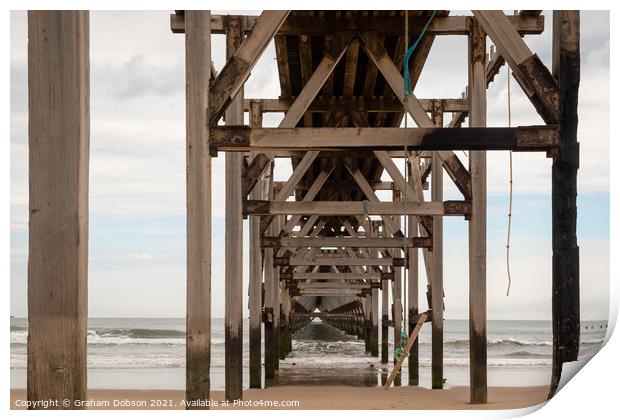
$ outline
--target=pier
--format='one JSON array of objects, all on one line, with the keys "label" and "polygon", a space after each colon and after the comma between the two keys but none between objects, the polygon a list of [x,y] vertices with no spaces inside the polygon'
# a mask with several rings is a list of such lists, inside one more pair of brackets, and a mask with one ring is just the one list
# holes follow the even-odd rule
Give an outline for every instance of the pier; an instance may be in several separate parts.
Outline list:
[{"label": "pier", "polygon": [[[177,11],[171,14],[169,31],[185,39],[187,203],[187,299],[186,400],[195,401],[210,399],[211,299],[225,299],[225,398],[232,400],[244,399],[243,374],[243,294],[249,295],[249,388],[264,388],[279,372],[279,364],[292,350],[292,334],[316,319],[360,338],[376,362],[400,367],[395,345],[414,332],[420,318],[432,331],[432,389],[443,389],[444,295],[443,217],[457,218],[468,225],[468,243],[469,313],[470,403],[487,404],[487,174],[487,150],[544,154],[552,161],[552,201],[553,273],[549,282],[553,322],[553,368],[549,398],[557,391],[563,363],[577,360],[580,333],[579,252],[576,233],[578,90],[580,78],[579,11],[553,11],[553,66],[549,69],[521,38],[541,34],[546,27],[541,11],[522,10],[510,16],[500,11],[475,10],[465,17],[442,11],[263,11],[259,16],[217,15],[207,11]],[[86,400],[86,337],[88,270],[88,204],[90,125],[89,15],[87,11],[29,11],[28,18],[30,201],[28,281],[28,400]],[[418,98],[413,92],[437,36],[460,36],[468,39],[468,85],[451,97]],[[533,126],[487,127],[487,88],[506,65],[545,124]],[[211,295],[211,188],[225,188],[225,296]],[[243,86],[271,41],[275,46],[280,89],[279,98],[247,98]],[[416,341],[407,353],[408,369],[396,373],[394,385],[419,386],[419,349]],[[211,35],[226,35],[226,65],[221,69],[213,67]],[[213,184],[211,160],[225,153],[225,183]],[[289,161],[293,170],[287,181],[278,181],[276,159]],[[278,127],[262,127],[265,113],[284,113]],[[444,198],[444,177],[452,182],[460,195],[455,201]],[[426,297],[417,295],[422,271],[428,280]],[[243,220],[248,219],[249,241],[244,243]],[[243,253],[249,254],[249,271],[243,272]],[[249,278],[249,290],[243,290],[243,276]],[[404,72],[406,51],[411,53]]]}]

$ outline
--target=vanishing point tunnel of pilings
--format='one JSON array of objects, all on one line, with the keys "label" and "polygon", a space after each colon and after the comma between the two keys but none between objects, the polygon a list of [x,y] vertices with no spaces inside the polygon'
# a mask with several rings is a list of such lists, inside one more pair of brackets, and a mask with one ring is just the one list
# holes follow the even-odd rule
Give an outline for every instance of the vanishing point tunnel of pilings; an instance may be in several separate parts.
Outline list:
[{"label": "vanishing point tunnel of pilings", "polygon": [[[523,11],[507,17],[502,11],[475,11],[469,16],[456,16],[447,11],[264,11],[260,16],[216,15],[206,11],[178,11],[171,15],[171,30],[185,39],[187,172],[187,318],[186,399],[192,401],[210,398],[211,306],[211,157],[226,151],[225,312],[226,398],[243,398],[242,367],[243,217],[249,218],[249,247],[250,387],[262,387],[261,363],[267,379],[276,374],[280,357],[291,351],[291,334],[308,323],[317,310],[324,322],[365,339],[369,353],[388,363],[388,327],[394,327],[394,343],[399,342],[401,330],[415,335],[416,322],[429,319],[432,332],[432,388],[443,387],[443,217],[459,216],[468,224],[470,367],[472,403],[487,402],[486,293],[486,150],[544,153],[552,160],[553,262],[552,280],[553,366],[550,395],[556,391],[563,363],[576,360],[579,344],[579,254],[576,235],[577,109],[579,79],[579,11],[553,11],[553,65],[550,71],[521,37],[540,34],[546,27],[541,11]],[[28,280],[28,400],[86,400],[86,357],[89,142],[89,15],[87,11],[32,11],[28,13],[30,201]],[[468,86],[455,98],[419,98],[405,87],[405,80],[414,88],[437,36],[465,36],[468,40]],[[486,127],[486,89],[504,65],[510,69],[545,124],[525,127]],[[244,98],[243,86],[269,43],[274,41],[281,92],[278,98]],[[227,63],[219,70],[211,62],[211,38],[225,34]],[[294,172],[285,182],[274,181],[274,160],[290,160]],[[407,375],[410,383],[417,384],[419,368],[417,342],[413,342]],[[445,202],[442,190],[444,171],[462,196]],[[419,303],[417,274],[424,269],[428,280],[426,306]],[[285,113],[277,128],[263,128],[264,113]],[[468,150],[467,167],[453,150]],[[402,129],[405,112],[416,124]],[[405,174],[396,166],[395,159],[406,162]],[[249,112],[249,126],[244,126],[244,113]],[[405,50],[416,44],[405,62]],[[384,171],[392,180],[382,181]]]}]

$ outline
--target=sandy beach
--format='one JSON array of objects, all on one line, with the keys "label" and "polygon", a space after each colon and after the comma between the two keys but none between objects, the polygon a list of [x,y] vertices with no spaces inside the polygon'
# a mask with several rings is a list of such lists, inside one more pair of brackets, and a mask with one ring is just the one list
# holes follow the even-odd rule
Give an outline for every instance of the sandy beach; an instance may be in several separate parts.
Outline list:
[{"label": "sandy beach", "polygon": [[[432,410],[439,409],[450,410],[473,409],[512,409],[530,407],[544,402],[548,391],[548,387],[489,387],[489,403],[485,405],[473,405],[469,403],[469,388],[459,387],[443,390],[434,390],[418,387],[403,387],[393,388],[386,392],[380,387],[369,388],[342,386],[281,386],[265,389],[252,389],[244,391],[244,406],[232,404],[225,407],[221,404],[225,394],[221,391],[213,391],[212,400],[218,402],[217,406],[213,405],[214,409],[336,409],[423,409]],[[126,390],[98,389],[89,391],[88,398],[92,409],[184,409],[182,402],[184,390]],[[26,393],[24,389],[11,389],[11,409],[24,409],[19,406],[25,399]],[[274,407],[274,402],[279,402],[298,401],[298,406]]]}]

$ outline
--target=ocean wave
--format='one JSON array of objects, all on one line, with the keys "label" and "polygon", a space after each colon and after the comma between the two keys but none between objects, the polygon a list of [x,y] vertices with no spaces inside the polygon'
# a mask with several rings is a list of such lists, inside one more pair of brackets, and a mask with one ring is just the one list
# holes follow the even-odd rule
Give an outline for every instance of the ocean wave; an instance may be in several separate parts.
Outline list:
[{"label": "ocean wave", "polygon": [[[513,338],[508,338],[506,339],[488,339],[487,342],[489,347],[498,346],[504,346],[508,345],[517,346],[552,346],[552,341],[539,341],[521,340]],[[445,344],[457,347],[460,346],[469,346],[469,340],[465,339],[457,339],[455,340],[446,340]]]}]

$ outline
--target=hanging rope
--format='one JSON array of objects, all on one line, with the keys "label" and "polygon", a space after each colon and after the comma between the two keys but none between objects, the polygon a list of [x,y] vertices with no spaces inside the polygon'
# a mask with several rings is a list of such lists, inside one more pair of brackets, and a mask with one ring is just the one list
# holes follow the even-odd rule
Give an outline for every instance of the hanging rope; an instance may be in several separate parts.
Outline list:
[{"label": "hanging rope", "polygon": [[[405,98],[412,93],[412,89],[410,76],[409,71],[409,61],[415,50],[428,29],[429,26],[436,14],[436,10],[434,10],[431,15],[429,19],[423,28],[418,37],[409,49],[407,49],[405,55],[403,64],[404,80],[404,84]],[[405,21],[406,29],[405,27],[407,42],[408,40],[408,14],[406,10],[406,23]]]},{"label": "hanging rope", "polygon": [[[405,53],[403,63],[404,104],[403,108],[404,116],[404,127],[405,125],[403,146],[404,152],[404,173],[406,185],[409,185],[410,173],[408,165],[409,161],[407,137],[408,119],[408,103],[409,97],[412,93],[412,89],[409,68],[409,62],[419,43],[427,31],[432,21],[436,14],[436,10],[434,10],[412,46],[408,48],[409,36],[409,29],[408,10],[405,10]],[[403,314],[403,325],[408,329],[407,283],[409,266],[409,260],[410,248],[406,248],[405,253],[403,275],[404,273],[403,290],[403,306],[402,310]],[[408,189],[406,187],[403,195],[405,201],[403,219],[404,231],[405,238],[409,239],[409,224],[408,209],[407,209],[409,198],[407,193]]]},{"label": "hanging rope", "polygon": [[[508,221],[506,252],[506,265],[508,281],[506,296],[509,296],[511,285],[510,258],[511,227],[512,215],[513,191],[513,162],[512,149],[509,153],[509,198]],[[511,127],[511,80],[510,69],[507,65],[507,94],[508,116],[508,127]]]}]

